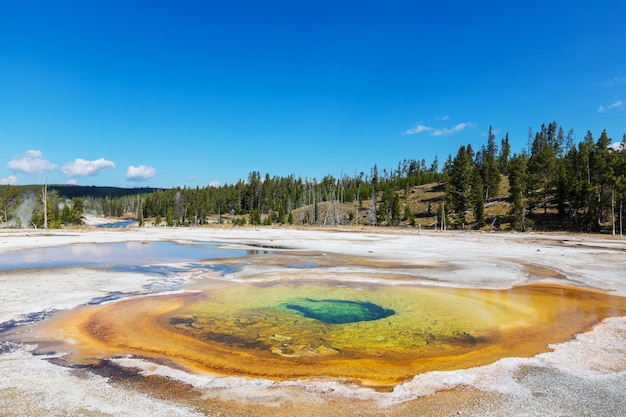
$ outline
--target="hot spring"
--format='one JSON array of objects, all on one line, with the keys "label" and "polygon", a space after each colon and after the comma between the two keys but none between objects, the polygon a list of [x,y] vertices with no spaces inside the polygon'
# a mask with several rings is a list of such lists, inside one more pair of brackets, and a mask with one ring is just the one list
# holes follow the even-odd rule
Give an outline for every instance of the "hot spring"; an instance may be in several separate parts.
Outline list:
[{"label": "hot spring", "polygon": [[124,355],[130,355],[175,363],[190,371],[278,380],[310,378],[335,378],[385,390],[426,371],[459,369],[491,363],[503,357],[529,357],[548,350],[548,345],[569,340],[576,334],[588,330],[603,318],[626,313],[626,300],[602,292],[558,285],[536,284],[519,286],[506,290],[467,289],[398,285],[366,285],[336,281],[289,281],[253,283],[206,280],[199,291],[175,294],[138,296],[100,305],[86,306],[59,314],[39,324],[35,333],[42,350],[69,351],[68,363],[97,365],[102,359]]}]

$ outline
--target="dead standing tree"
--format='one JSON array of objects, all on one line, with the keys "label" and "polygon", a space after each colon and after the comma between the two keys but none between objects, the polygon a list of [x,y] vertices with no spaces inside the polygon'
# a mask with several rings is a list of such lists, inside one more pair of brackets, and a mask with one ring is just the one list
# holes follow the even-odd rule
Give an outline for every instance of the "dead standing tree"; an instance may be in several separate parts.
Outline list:
[{"label": "dead standing tree", "polygon": [[47,178],[46,176],[46,181],[43,190],[42,194],[43,210],[44,220],[43,224],[43,228],[46,229],[48,228],[47,213]]}]

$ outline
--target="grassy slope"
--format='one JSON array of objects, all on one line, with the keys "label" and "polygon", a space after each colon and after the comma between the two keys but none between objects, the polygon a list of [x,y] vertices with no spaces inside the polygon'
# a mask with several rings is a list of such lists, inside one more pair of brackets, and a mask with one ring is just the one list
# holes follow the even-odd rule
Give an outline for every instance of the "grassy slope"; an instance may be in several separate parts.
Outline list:
[{"label": "grassy slope", "polygon": [[[445,187],[443,183],[432,183],[413,187],[409,190],[408,203],[415,220],[416,227],[429,228],[435,228],[436,214],[440,212],[442,203],[445,197]],[[496,216],[499,220],[497,226],[499,230],[506,230],[510,228],[508,217],[510,210],[510,204],[507,199],[509,188],[508,177],[502,177],[499,193],[486,204],[485,213],[489,223]],[[358,225],[364,225],[370,224],[371,200],[363,200],[358,208]],[[340,217],[345,219],[350,218],[357,219],[357,205],[353,203],[336,204]],[[329,203],[320,203],[321,211],[321,224],[326,220],[328,225],[331,221],[330,217],[334,216],[334,208],[329,211]],[[307,210],[312,217],[312,206],[293,210],[294,222],[298,223],[298,219],[303,219]],[[398,191],[403,211],[406,201],[405,190]],[[402,222],[402,226],[408,226],[408,222]],[[379,205],[382,194],[379,194],[378,199]],[[351,224],[356,226],[357,222],[352,220]],[[490,229],[490,225],[485,228]],[[472,220],[470,215],[468,219]]]}]

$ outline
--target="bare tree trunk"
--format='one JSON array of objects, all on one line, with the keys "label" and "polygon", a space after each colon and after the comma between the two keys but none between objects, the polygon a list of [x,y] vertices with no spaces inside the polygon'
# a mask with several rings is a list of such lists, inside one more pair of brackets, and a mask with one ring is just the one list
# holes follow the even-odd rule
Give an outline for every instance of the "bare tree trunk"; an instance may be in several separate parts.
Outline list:
[{"label": "bare tree trunk", "polygon": [[546,181],[543,185],[543,214],[544,216],[548,214],[548,182]]},{"label": "bare tree trunk", "polygon": [[613,186],[612,193],[611,208],[612,216],[611,214],[612,224],[612,234],[614,237],[616,233],[615,216],[615,189]]},{"label": "bare tree trunk", "polygon": [[376,192],[374,189],[372,192],[372,199],[371,218],[371,225],[377,225],[376,212]]},{"label": "bare tree trunk", "polygon": [[442,226],[441,230],[444,231],[446,230],[445,215],[445,200],[443,200],[442,203]]},{"label": "bare tree trunk", "polygon": [[319,225],[321,221],[322,211],[323,207],[322,200],[321,188],[318,193],[317,199],[318,203],[316,206],[316,225]]},{"label": "bare tree trunk", "polygon": [[316,218],[317,208],[315,196],[315,193],[313,189],[311,189],[312,209],[311,215],[309,220],[309,224],[315,224]]},{"label": "bare tree trunk", "polygon": [[335,197],[334,203],[335,215],[335,219],[336,225],[340,225],[339,205],[339,204],[343,199],[343,195],[341,198],[341,200]]},{"label": "bare tree trunk", "polygon": [[47,176],[44,188],[43,193],[42,199],[44,207],[44,221],[43,225],[44,229],[48,229],[47,209]]},{"label": "bare tree trunk", "polygon": [[619,234],[620,236],[624,236],[624,229],[622,226],[622,219],[623,215],[622,208],[622,201],[620,201],[619,204]]},{"label": "bare tree trunk", "polygon": [[359,215],[360,197],[360,183],[357,188],[356,205],[356,226],[360,225],[359,224]]}]

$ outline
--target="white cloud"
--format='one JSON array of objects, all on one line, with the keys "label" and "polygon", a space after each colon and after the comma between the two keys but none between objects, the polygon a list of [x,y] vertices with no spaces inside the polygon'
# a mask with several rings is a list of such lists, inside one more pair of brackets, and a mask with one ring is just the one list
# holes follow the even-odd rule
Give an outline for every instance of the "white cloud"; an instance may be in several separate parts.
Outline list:
[{"label": "white cloud", "polygon": [[607,106],[607,109],[610,109],[622,106],[622,104],[623,104],[621,100],[617,100],[617,101]]},{"label": "white cloud", "polygon": [[0,184],[3,185],[17,185],[18,181],[17,177],[10,175],[10,176],[6,178],[0,179]]},{"label": "white cloud", "polygon": [[70,179],[65,183],[68,185],[77,185],[77,181],[74,179]]},{"label": "white cloud", "polygon": [[468,123],[460,123],[451,128],[436,129],[436,130],[432,132],[433,137],[434,136],[443,136],[448,135],[464,130],[464,129],[474,127],[474,124],[470,122],[466,122]]},{"label": "white cloud", "polygon": [[38,150],[29,150],[22,155],[15,156],[7,165],[7,168],[16,172],[21,172],[29,174],[39,174],[45,171],[52,171],[57,169],[58,167],[45,158],[42,152]]},{"label": "white cloud", "polygon": [[615,77],[609,80],[603,81],[605,82],[600,83],[601,86],[607,87],[611,87],[617,84],[619,84],[626,83],[626,75],[623,76]]},{"label": "white cloud", "polygon": [[211,181],[209,184],[210,187],[217,187],[221,186],[221,182],[216,180],[217,181]]},{"label": "white cloud", "polygon": [[[465,123],[460,123],[450,128],[438,128],[431,126],[426,125],[419,123],[413,128],[406,130],[402,135],[412,135],[421,133],[428,132],[430,136],[441,136],[448,135],[459,132],[467,128],[475,127],[475,124],[471,122],[467,122]],[[435,119],[441,121],[445,121],[450,120],[450,115],[444,115]]]},{"label": "white cloud", "polygon": [[75,161],[66,163],[60,170],[67,176],[72,177],[93,176],[97,175],[103,171],[110,169],[115,168],[115,164],[111,161],[101,158],[91,161],[85,160],[78,157]]},{"label": "white cloud", "polygon": [[431,131],[435,128],[429,126],[421,125],[423,124],[419,124],[414,128],[412,128],[407,130],[402,134],[406,135],[410,135],[417,134],[425,132]]},{"label": "white cloud", "polygon": [[606,112],[606,111],[614,108],[619,107],[623,105],[623,102],[620,100],[618,100],[613,103],[606,106],[602,105],[599,106],[598,111],[599,112]]},{"label": "white cloud", "polygon": [[145,181],[152,178],[156,175],[156,170],[152,167],[142,165],[135,167],[131,165],[128,168],[126,172],[126,180],[131,181]]}]

